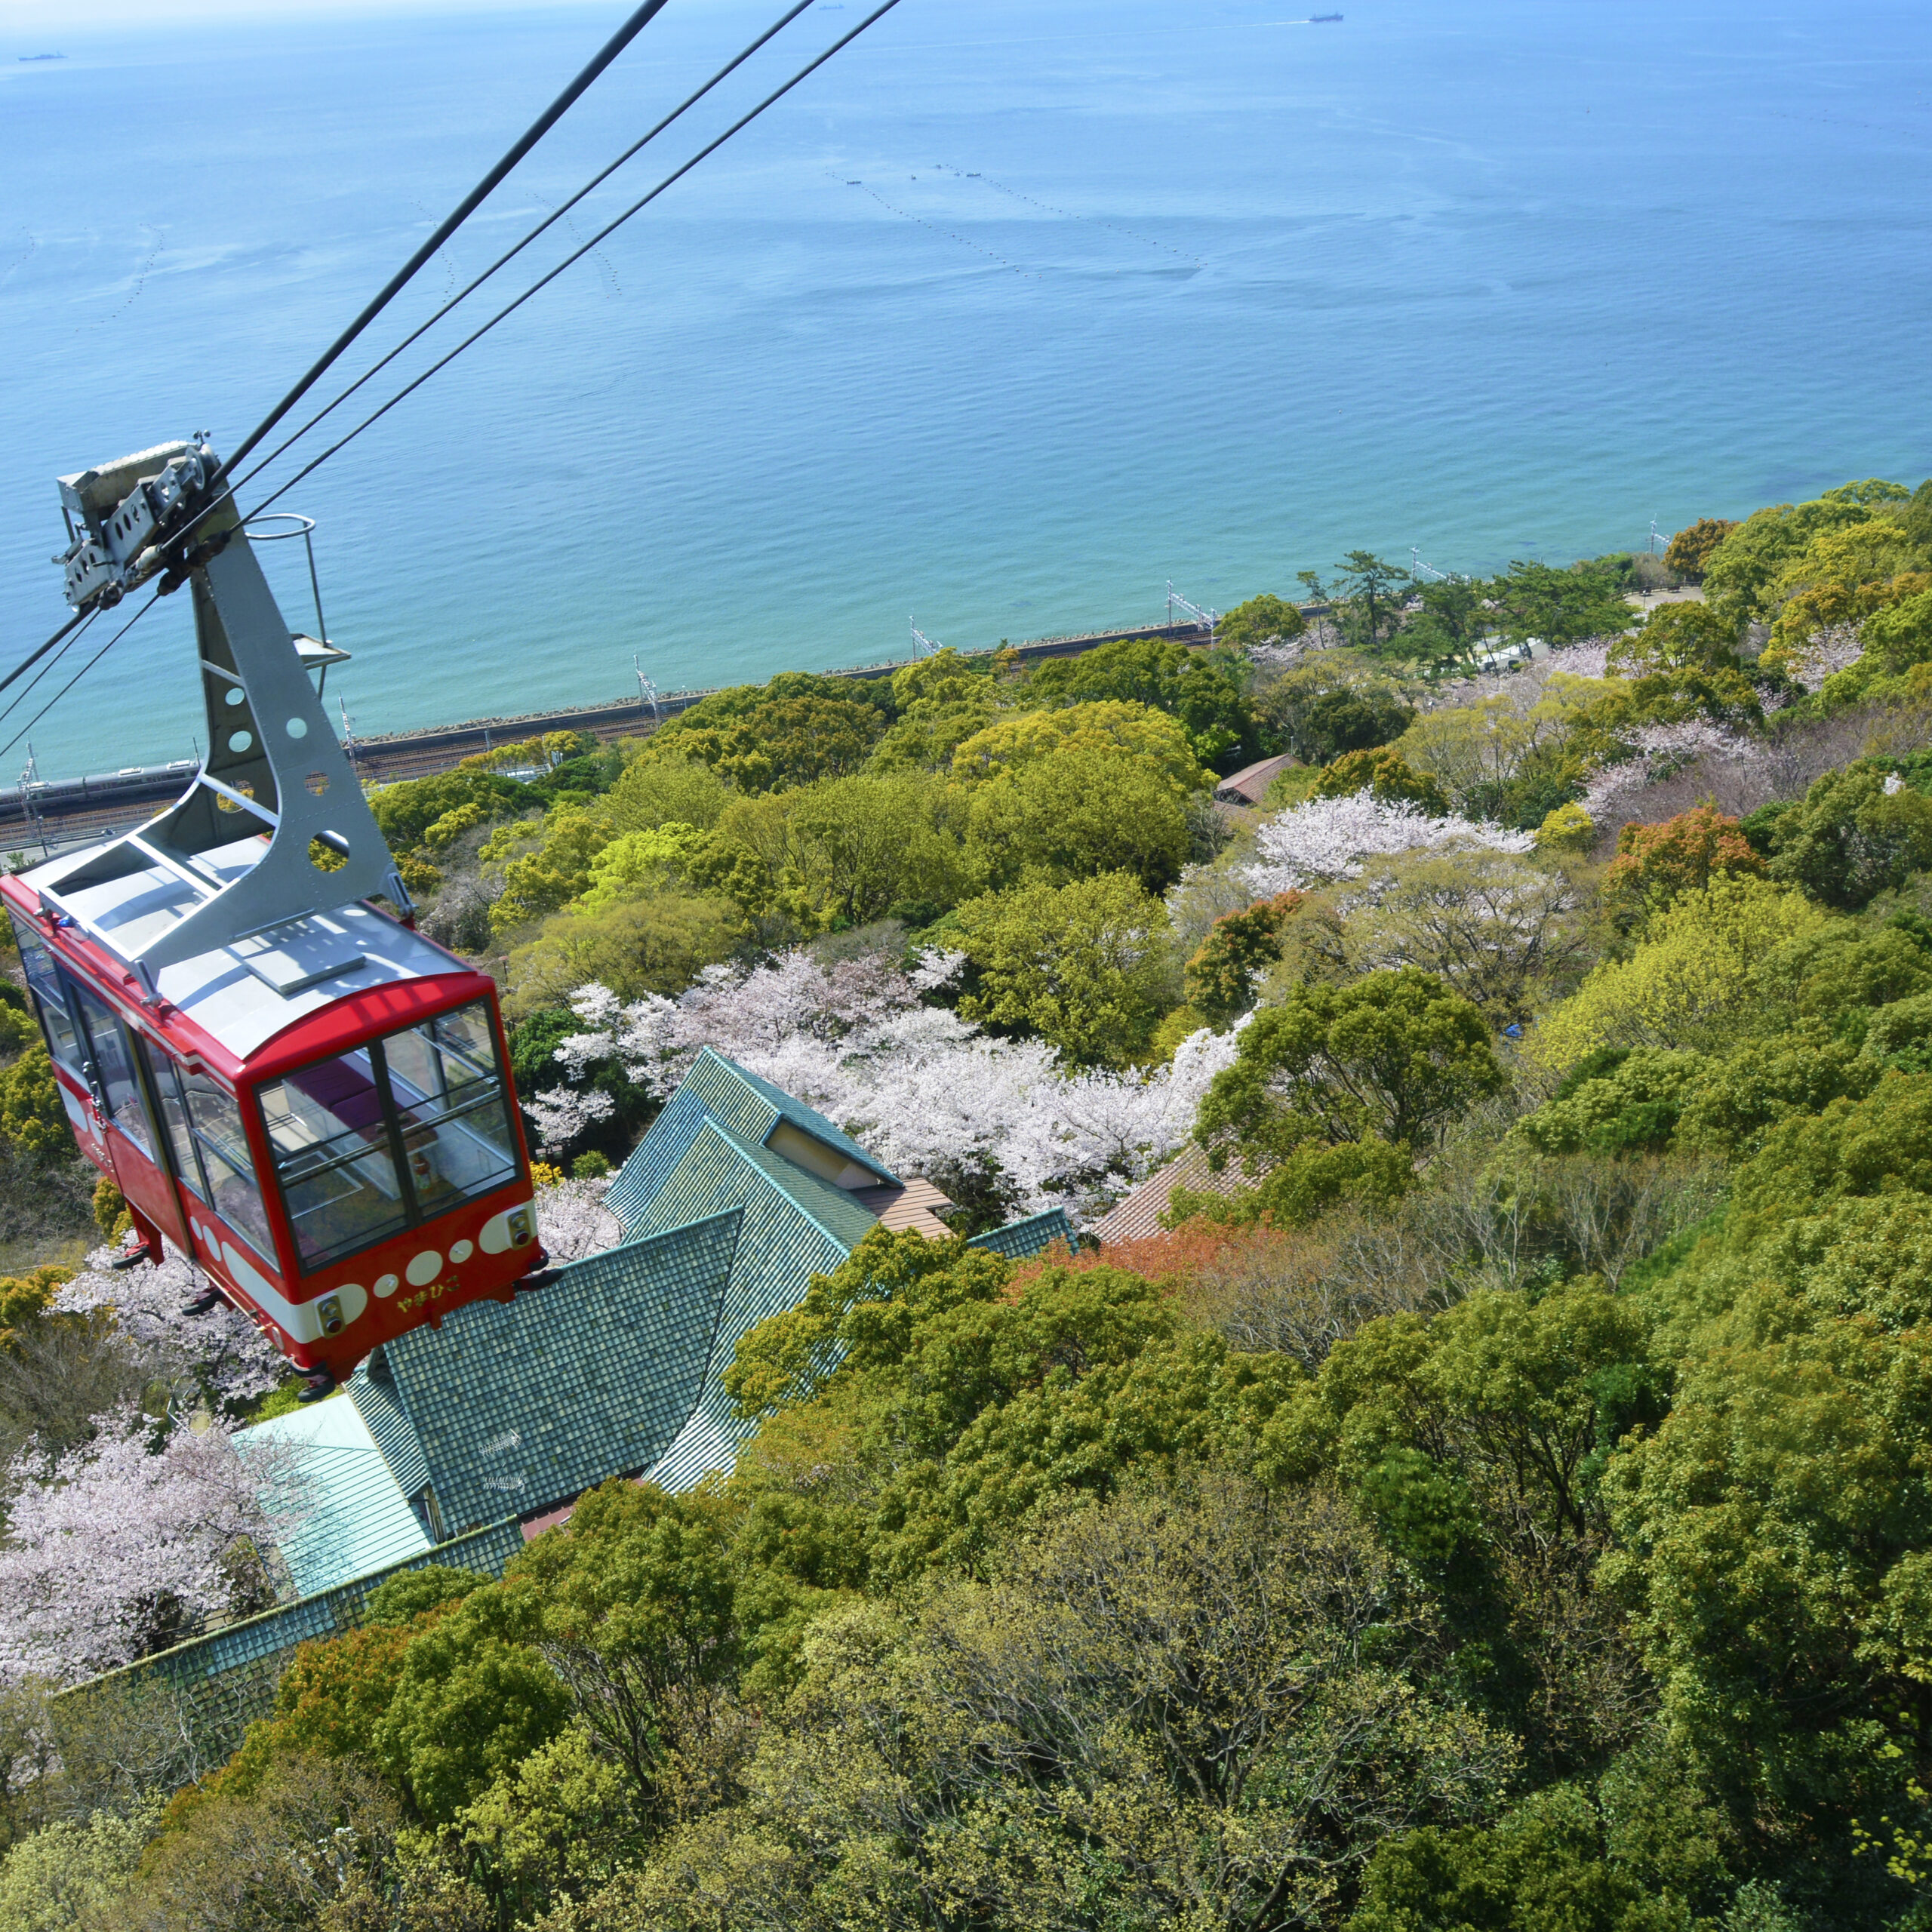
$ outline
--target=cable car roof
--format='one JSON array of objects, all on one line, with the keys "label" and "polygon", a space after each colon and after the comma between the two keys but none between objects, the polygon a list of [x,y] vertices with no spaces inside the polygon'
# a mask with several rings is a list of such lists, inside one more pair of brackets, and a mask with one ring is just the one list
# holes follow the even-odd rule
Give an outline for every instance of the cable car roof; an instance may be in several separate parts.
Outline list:
[{"label": "cable car roof", "polygon": [[[358,902],[351,900],[158,970],[159,998],[241,1063],[287,1029],[352,996],[429,980],[478,979],[473,971],[420,935]],[[140,984],[123,963],[128,954],[170,928],[200,902],[195,888],[162,863],[91,885],[60,887],[57,903],[39,894],[72,867],[72,854],[17,875],[17,881],[50,909],[73,917],[72,936],[93,941],[115,966],[128,998],[141,1001]],[[198,855],[200,863],[223,879],[248,869],[260,856],[264,841],[253,835]]]}]

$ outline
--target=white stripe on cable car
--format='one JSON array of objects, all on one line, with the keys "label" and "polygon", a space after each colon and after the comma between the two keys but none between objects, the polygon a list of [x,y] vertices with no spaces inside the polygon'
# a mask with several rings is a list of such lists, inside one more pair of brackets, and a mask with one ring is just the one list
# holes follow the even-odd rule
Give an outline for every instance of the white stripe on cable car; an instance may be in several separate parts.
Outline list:
[{"label": "white stripe on cable car", "polygon": [[321,1340],[324,1334],[319,1312],[320,1300],[333,1297],[340,1306],[345,1328],[357,1319],[368,1304],[366,1291],[358,1284],[348,1282],[334,1287],[314,1303],[291,1303],[232,1241],[217,1240],[205,1225],[195,1231],[206,1245],[217,1248],[233,1280],[294,1342],[312,1343]]},{"label": "white stripe on cable car", "polygon": [[[291,1303],[233,1242],[220,1238],[205,1223],[195,1225],[195,1235],[205,1248],[220,1254],[235,1283],[249,1294],[294,1341],[309,1343],[324,1338],[319,1309],[321,1301],[333,1297],[340,1306],[344,1328],[352,1325],[368,1306],[368,1295],[361,1285],[349,1282],[333,1287],[312,1303]],[[509,1220],[513,1213],[528,1211],[532,1204],[527,1202],[491,1217],[478,1235],[478,1244],[486,1254],[505,1253],[513,1244]],[[441,1269],[441,1256],[427,1250],[413,1259],[406,1273],[414,1285],[426,1285]],[[392,1295],[399,1284],[393,1274],[385,1274],[374,1284],[377,1297]],[[450,1251],[453,1263],[469,1258],[456,1251],[469,1244],[460,1242]],[[418,1280],[419,1267],[433,1260],[435,1264]]]}]

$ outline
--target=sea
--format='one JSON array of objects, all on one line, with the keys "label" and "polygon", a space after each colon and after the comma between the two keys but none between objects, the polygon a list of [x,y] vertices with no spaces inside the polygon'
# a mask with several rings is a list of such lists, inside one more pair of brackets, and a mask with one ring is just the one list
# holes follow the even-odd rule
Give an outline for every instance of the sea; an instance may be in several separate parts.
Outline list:
[{"label": "sea", "polygon": [[[923,636],[960,648],[1161,620],[1170,592],[1212,610],[1327,572],[1352,548],[1441,572],[1640,548],[1702,514],[1734,516],[1855,477],[1932,474],[1932,13],[1913,0],[1317,0],[1318,23],[1266,0],[903,0],[859,40],[269,508],[309,517],[326,631],[352,658],[330,675],[330,709],[358,735],[766,676],[906,657]],[[56,475],[195,431],[230,449],[623,17],[620,1],[594,8],[254,11],[0,15],[0,660],[13,663],[62,621]],[[780,0],[675,0],[338,367],[352,380],[778,14]],[[96,661],[106,622],[0,718],[0,777],[76,776],[192,755],[204,732],[186,598],[170,598]],[[515,294],[865,16],[858,0],[823,0],[485,289]],[[456,339],[452,317],[329,419],[346,429]],[[318,628],[301,541],[263,549],[291,626]],[[318,431],[242,492],[251,509],[326,440]]]}]

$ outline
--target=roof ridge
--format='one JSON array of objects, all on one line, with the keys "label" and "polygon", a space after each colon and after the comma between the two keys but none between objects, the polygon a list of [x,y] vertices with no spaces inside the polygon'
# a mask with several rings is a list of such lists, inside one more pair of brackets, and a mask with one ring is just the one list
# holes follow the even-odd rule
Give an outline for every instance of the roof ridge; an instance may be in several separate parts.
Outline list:
[{"label": "roof ridge", "polygon": [[781,1118],[849,1155],[888,1184],[900,1184],[901,1178],[874,1154],[824,1115],[770,1081],[753,1073],[709,1043],[700,1050],[697,1065],[709,1058],[743,1081],[756,1096],[775,1108]]}]

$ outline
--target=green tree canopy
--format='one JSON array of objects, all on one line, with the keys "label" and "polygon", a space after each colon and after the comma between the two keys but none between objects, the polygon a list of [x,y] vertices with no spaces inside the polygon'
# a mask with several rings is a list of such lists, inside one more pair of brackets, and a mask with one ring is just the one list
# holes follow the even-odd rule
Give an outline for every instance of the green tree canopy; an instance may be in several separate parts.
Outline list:
[{"label": "green tree canopy", "polygon": [[1583,561],[1564,570],[1537,562],[1518,560],[1489,586],[1501,633],[1507,641],[1518,644],[1534,637],[1555,648],[1599,635],[1620,634],[1632,623],[1635,614],[1614,576],[1598,565]]},{"label": "green tree canopy", "polygon": [[1350,986],[1297,988],[1281,1005],[1260,1011],[1242,1031],[1236,1064],[1217,1075],[1202,1104],[1195,1131],[1203,1144],[1232,1143],[1255,1168],[1285,1157],[1306,1140],[1356,1141],[1371,1136],[1416,1149],[1429,1145],[1448,1121],[1506,1083],[1491,1044],[1490,1028],[1476,1007],[1432,974],[1409,968],[1374,972]]},{"label": "green tree canopy", "polygon": [[1150,891],[1162,891],[1177,878],[1191,854],[1191,838],[1183,799],[1162,764],[1109,746],[1071,743],[1054,756],[998,773],[973,788],[967,814],[966,861],[971,872],[989,885],[1000,888],[1035,874],[1059,884],[1119,871],[1132,873]]},{"label": "green tree canopy", "polygon": [[1203,764],[1223,766],[1251,761],[1265,749],[1266,726],[1248,700],[1238,663],[1229,653],[1201,651],[1164,639],[1120,640],[1069,658],[1050,659],[1037,666],[1026,681],[1026,695],[1051,704],[1077,704],[1106,700],[1132,701],[1166,712],[1182,724],[1194,756]]},{"label": "green tree canopy", "polygon": [[955,915],[958,943],[974,967],[974,988],[959,1001],[961,1016],[1005,1031],[1037,1034],[1052,1043],[1072,1064],[1122,1066],[1145,1055],[1158,1020],[1173,1003],[1174,972],[1164,910],[1131,873],[1118,871],[1063,885],[1023,885],[966,902]]},{"label": "green tree canopy", "polygon": [[1298,607],[1272,593],[1262,593],[1243,601],[1223,615],[1217,630],[1220,642],[1233,651],[1268,644],[1291,641],[1306,630],[1306,620]]}]

